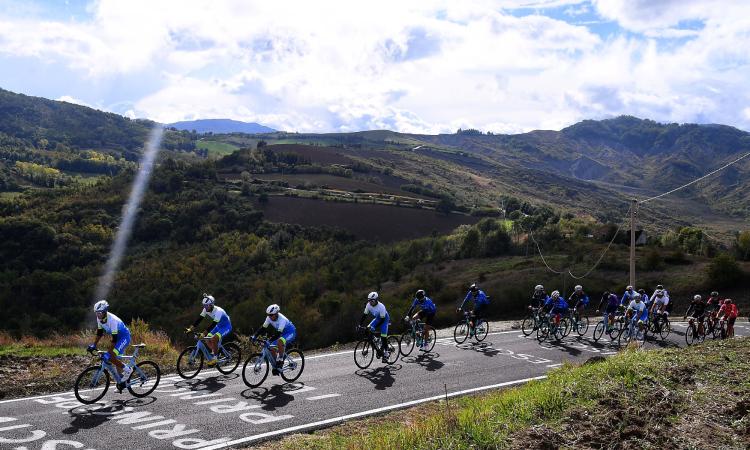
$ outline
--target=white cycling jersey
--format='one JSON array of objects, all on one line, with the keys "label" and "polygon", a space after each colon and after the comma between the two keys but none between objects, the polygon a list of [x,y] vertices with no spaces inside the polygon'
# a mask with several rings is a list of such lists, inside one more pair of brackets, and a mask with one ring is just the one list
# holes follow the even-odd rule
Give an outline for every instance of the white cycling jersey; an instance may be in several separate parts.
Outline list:
[{"label": "white cycling jersey", "polygon": [[102,321],[97,317],[97,325],[98,329],[102,329],[106,334],[112,335],[127,329],[123,321],[117,316],[107,311],[106,320]]},{"label": "white cycling jersey", "polygon": [[654,294],[651,298],[654,304],[658,306],[660,305],[664,305],[664,306],[668,305],[670,300],[668,295],[665,293],[664,297],[659,297]]},{"label": "white cycling jersey", "polygon": [[228,321],[229,317],[228,314],[222,308],[214,305],[212,311],[208,312],[204,307],[203,311],[200,314],[201,317],[209,317],[215,322],[220,322],[225,316]]},{"label": "white cycling jersey", "polygon": [[266,328],[270,326],[279,332],[282,332],[287,325],[291,323],[287,317],[280,313],[278,313],[278,318],[274,321],[270,319],[270,316],[267,316],[262,326]]},{"label": "white cycling jersey", "polygon": [[385,318],[387,314],[387,311],[383,303],[378,302],[374,307],[368,302],[364,310],[364,314],[371,314],[377,318]]}]

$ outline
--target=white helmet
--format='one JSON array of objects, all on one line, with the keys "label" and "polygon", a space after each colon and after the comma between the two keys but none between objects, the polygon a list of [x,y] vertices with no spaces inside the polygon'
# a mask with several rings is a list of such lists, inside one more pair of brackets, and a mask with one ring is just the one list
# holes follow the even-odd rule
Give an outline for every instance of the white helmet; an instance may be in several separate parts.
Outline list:
[{"label": "white helmet", "polygon": [[105,300],[99,300],[94,306],[94,311],[97,312],[106,312],[108,309],[109,305],[107,301]]},{"label": "white helmet", "polygon": [[214,304],[215,302],[215,300],[213,296],[209,295],[204,293],[203,296],[202,303],[204,307],[210,306]]},{"label": "white helmet", "polygon": [[582,291],[582,286],[580,285],[576,285],[574,289],[576,291]]},{"label": "white helmet", "polygon": [[556,290],[552,292],[551,296],[556,298],[557,297],[561,296],[560,295],[559,291]]},{"label": "white helmet", "polygon": [[377,301],[379,296],[377,292],[373,291],[368,294],[368,301]]},{"label": "white helmet", "polygon": [[637,293],[633,294],[633,300],[637,301],[641,300],[641,296],[642,297],[640,293]]},{"label": "white helmet", "polygon": [[664,296],[664,291],[661,289],[657,289],[655,292],[655,296],[662,297]]},{"label": "white helmet", "polygon": [[626,287],[626,290],[631,291],[629,290],[633,290],[633,286],[629,285]]},{"label": "white helmet", "polygon": [[535,290],[540,291],[544,290],[544,289],[543,285],[540,284],[535,286]]},{"label": "white helmet", "polygon": [[694,297],[694,300],[697,301],[703,300],[702,299],[701,295],[696,294]]},{"label": "white helmet", "polygon": [[280,309],[279,305],[275,304],[271,304],[271,305],[267,307],[266,312],[267,315],[273,315],[279,313]]}]

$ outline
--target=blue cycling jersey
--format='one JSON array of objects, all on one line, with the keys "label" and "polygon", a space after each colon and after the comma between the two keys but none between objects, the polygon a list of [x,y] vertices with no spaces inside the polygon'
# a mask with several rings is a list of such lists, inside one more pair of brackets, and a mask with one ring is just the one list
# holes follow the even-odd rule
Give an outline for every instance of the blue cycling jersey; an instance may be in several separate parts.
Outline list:
[{"label": "blue cycling jersey", "polygon": [[461,308],[469,301],[473,299],[475,307],[480,306],[488,305],[490,302],[487,296],[481,289],[477,291],[476,298],[470,289],[466,295],[460,307]]},{"label": "blue cycling jersey", "polygon": [[569,304],[573,305],[575,306],[580,300],[581,305],[586,306],[588,306],[589,302],[589,296],[584,293],[577,294],[575,291],[570,297],[569,300]]},{"label": "blue cycling jersey", "polygon": [[436,314],[436,306],[432,300],[426,296],[421,300],[416,298],[414,299],[407,315],[411,314],[411,313],[416,307],[420,307],[421,310],[428,314]]}]

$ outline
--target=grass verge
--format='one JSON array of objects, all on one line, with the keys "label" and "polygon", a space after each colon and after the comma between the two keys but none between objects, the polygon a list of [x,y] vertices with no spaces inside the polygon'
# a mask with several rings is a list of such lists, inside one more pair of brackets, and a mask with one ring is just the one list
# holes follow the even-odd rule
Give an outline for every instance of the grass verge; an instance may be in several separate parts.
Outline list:
[{"label": "grass verge", "polygon": [[517,388],[427,405],[383,416],[348,423],[313,434],[292,436],[273,444],[273,448],[304,449],[457,449],[480,448],[546,449],[565,448],[750,448],[750,339],[711,342],[693,347],[654,351],[626,350],[606,360],[591,361],[580,366],[568,365],[549,373],[549,378]]}]

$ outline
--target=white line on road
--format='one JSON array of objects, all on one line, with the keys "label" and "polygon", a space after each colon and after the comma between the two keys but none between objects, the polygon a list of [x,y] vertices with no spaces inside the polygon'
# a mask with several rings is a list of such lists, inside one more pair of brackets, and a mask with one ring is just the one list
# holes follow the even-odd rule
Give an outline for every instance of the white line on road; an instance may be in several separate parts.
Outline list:
[{"label": "white line on road", "polygon": [[337,397],[341,395],[342,394],[324,394],[326,395],[322,395],[311,397],[306,398],[306,400],[319,400],[329,398]]},{"label": "white line on road", "polygon": [[[208,447],[201,448],[204,450],[214,450],[224,448],[235,445],[265,439],[271,437],[312,428],[320,427],[337,423],[352,419],[393,410],[401,409],[423,403],[444,399],[446,395],[439,395],[431,397],[425,398],[402,403],[374,409],[352,414],[282,429],[242,438]],[[448,393],[447,397],[453,397],[493,389],[514,385],[547,378],[545,375],[541,376],[517,380]]]},{"label": "white line on road", "polygon": [[562,366],[562,363],[559,363],[555,364],[550,364],[545,367],[551,368],[558,367]]}]

